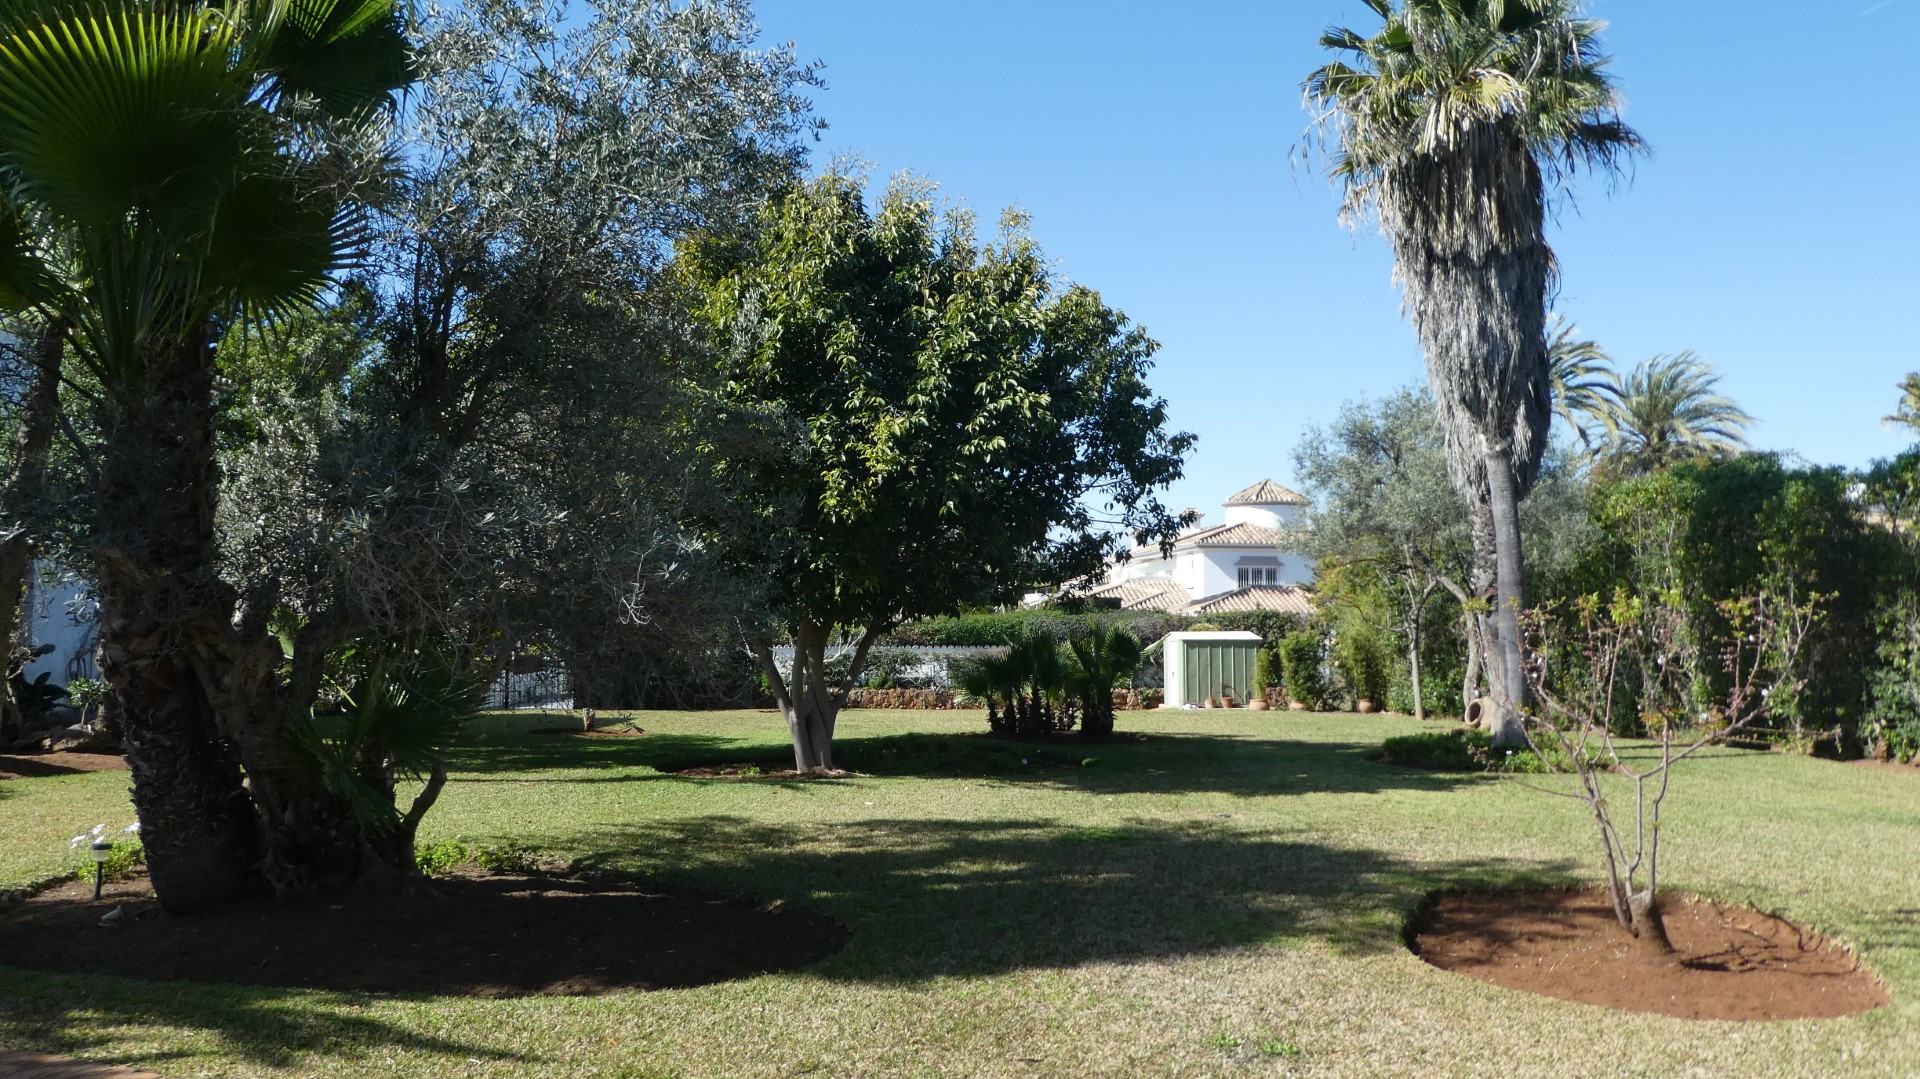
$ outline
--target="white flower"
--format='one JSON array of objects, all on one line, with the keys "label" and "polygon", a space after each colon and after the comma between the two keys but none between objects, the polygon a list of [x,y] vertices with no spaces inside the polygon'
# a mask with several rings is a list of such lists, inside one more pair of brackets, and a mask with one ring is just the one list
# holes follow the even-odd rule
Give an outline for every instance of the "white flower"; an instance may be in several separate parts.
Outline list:
[{"label": "white flower", "polygon": [[140,823],[136,821],[122,829],[123,833],[128,834],[138,834],[140,830]]}]

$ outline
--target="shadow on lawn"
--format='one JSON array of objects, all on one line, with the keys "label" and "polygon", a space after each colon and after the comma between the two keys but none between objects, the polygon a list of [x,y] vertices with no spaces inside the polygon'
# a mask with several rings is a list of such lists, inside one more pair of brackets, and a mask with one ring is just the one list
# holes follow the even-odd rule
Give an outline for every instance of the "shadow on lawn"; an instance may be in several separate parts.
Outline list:
[{"label": "shadow on lawn", "polygon": [[[1375,793],[1392,790],[1437,792],[1495,780],[1488,776],[1395,768],[1368,759],[1380,749],[1377,743],[1272,740],[1228,734],[1154,733],[1142,742],[1080,743],[1070,736],[1041,743],[968,734],[910,733],[835,740],[836,762],[873,780],[959,778],[1105,794],[1214,792],[1248,797],[1316,793]],[[640,782],[729,783],[740,780],[671,775],[692,767],[751,764],[770,772],[792,768],[792,757],[784,747],[707,735],[656,734],[643,737],[587,739],[562,735],[516,735],[463,746],[453,760],[453,782],[577,783]]]},{"label": "shadow on lawn", "polygon": [[886,982],[1209,953],[1254,944],[1319,940],[1351,955],[1400,951],[1404,920],[1434,888],[1565,884],[1576,870],[1572,863],[1413,863],[1373,850],[1332,846],[1295,834],[1240,830],[1224,820],[1177,822],[1134,820],[1118,825],[1075,828],[1016,820],[873,820],[795,828],[723,815],[600,829],[580,842],[609,852],[580,860],[583,869],[641,870],[620,851],[673,851],[672,875],[706,889],[788,899],[832,915],[853,932],[845,951],[811,972],[825,978]]},{"label": "shadow on lawn", "polygon": [[[142,1040],[138,1033],[118,1034],[112,1027],[123,1020],[185,1032],[204,1031],[215,1040],[205,1051],[237,1057],[264,1067],[293,1068],[309,1053],[328,1058],[384,1057],[391,1050],[439,1054],[458,1059],[535,1062],[541,1057],[410,1030],[367,1015],[360,1003],[336,994],[315,994],[254,987],[194,985],[186,992],[177,984],[37,975],[0,967],[0,998],[8,1002],[0,1017],[0,1044],[80,1057],[116,1056],[124,1039]],[[195,1061],[201,1052],[176,1052],[140,1060],[146,1067],[166,1071],[170,1060]]]}]

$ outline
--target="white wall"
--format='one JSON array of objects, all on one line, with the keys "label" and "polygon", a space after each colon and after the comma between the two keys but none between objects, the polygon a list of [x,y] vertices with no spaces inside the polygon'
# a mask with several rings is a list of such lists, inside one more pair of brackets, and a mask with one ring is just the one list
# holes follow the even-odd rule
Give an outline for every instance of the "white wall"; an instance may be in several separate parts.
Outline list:
[{"label": "white wall", "polygon": [[1290,528],[1301,522],[1303,507],[1295,505],[1238,505],[1224,507],[1225,523],[1230,525],[1243,523],[1265,528],[1278,529]]},{"label": "white wall", "polygon": [[28,627],[28,642],[31,647],[53,644],[54,651],[33,661],[23,671],[25,679],[32,681],[41,673],[48,673],[53,684],[64,685],[77,673],[83,676],[96,677],[93,662],[94,605],[86,599],[83,583],[70,580],[49,580],[41,575],[45,564],[36,564],[30,578],[29,591],[22,613]]}]

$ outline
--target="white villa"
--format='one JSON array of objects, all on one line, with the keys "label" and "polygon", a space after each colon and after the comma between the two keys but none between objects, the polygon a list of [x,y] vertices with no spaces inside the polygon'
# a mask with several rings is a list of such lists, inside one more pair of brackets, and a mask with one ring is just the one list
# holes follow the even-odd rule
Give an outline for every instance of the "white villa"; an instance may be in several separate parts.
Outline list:
[{"label": "white villa", "polygon": [[1310,589],[1314,579],[1314,561],[1288,549],[1291,530],[1299,524],[1308,501],[1303,496],[1270,480],[1263,480],[1229,497],[1224,503],[1224,523],[1209,525],[1203,521],[1178,536],[1168,557],[1156,546],[1139,548],[1110,567],[1103,584],[1070,584],[1066,592],[1130,610],[1154,610],[1195,614],[1249,610],[1274,610],[1307,614],[1313,611]]}]

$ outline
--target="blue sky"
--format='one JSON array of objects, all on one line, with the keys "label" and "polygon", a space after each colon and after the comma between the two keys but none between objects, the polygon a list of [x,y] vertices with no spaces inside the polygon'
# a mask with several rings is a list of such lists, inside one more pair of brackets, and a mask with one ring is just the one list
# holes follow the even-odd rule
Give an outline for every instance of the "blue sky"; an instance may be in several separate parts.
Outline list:
[{"label": "blue sky", "polygon": [[[1307,424],[1326,424],[1342,403],[1424,377],[1419,351],[1400,314],[1385,241],[1339,225],[1334,190],[1291,156],[1307,126],[1297,85],[1321,59],[1316,38],[1330,22],[1370,31],[1376,20],[1358,0],[1284,0],[1170,4],[1119,0],[759,0],[767,40],[794,42],[802,59],[824,63],[822,161],[842,152],[865,156],[879,180],[904,169],[926,175],[989,218],[1007,204],[1031,211],[1036,236],[1066,276],[1097,289],[1163,343],[1153,384],[1169,400],[1175,425],[1202,436],[1171,502],[1217,512],[1222,497],[1264,475],[1290,482],[1292,449]],[[1692,347],[1724,374],[1722,388],[1758,417],[1754,445],[1855,467],[1906,445],[1877,421],[1894,406],[1893,383],[1920,363],[1912,322],[1920,310],[1920,134],[1910,73],[1920,0],[1750,0],[1594,0],[1634,123],[1655,151],[1617,191],[1589,181],[1551,229],[1564,274],[1560,306],[1622,363]]]}]

